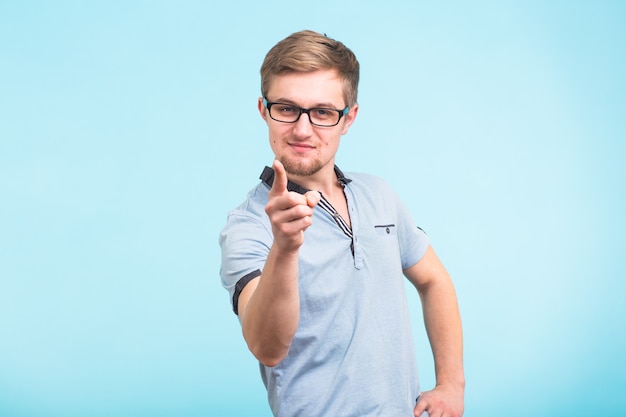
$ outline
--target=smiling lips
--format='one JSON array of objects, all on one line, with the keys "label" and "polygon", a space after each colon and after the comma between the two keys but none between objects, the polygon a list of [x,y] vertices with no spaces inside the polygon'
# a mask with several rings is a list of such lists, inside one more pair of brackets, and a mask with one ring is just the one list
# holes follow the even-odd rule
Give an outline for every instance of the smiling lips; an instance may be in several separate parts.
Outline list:
[{"label": "smiling lips", "polygon": [[289,146],[297,152],[302,153],[316,148],[313,146],[305,143],[301,143],[295,142],[297,143],[289,143]]}]

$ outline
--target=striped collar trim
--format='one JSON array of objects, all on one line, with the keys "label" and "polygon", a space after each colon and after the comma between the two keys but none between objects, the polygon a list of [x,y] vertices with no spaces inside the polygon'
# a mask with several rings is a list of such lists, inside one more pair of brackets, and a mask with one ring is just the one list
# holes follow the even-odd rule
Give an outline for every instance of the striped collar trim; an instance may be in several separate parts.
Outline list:
[{"label": "striped collar trim", "polygon": [[[271,167],[266,166],[261,174],[259,178],[261,179],[264,184],[271,188],[273,184],[274,178],[274,171]],[[335,165],[334,170],[340,185],[344,186],[351,182],[352,180],[346,177],[342,171]],[[310,190],[307,189],[295,183],[288,181],[287,187],[288,191],[292,191],[304,194]]]}]

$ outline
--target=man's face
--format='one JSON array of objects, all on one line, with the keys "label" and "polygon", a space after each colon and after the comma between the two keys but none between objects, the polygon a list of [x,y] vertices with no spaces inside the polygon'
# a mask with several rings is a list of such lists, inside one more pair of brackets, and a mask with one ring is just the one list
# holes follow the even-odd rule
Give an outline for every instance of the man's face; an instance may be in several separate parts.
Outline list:
[{"label": "man's face", "polygon": [[[302,114],[296,123],[284,123],[272,119],[260,98],[258,105],[261,115],[268,125],[270,145],[277,159],[282,162],[288,174],[295,176],[311,176],[320,172],[333,172],[334,160],[339,144],[341,136],[346,133],[356,117],[358,105],[351,106],[349,113],[341,118],[338,125],[329,127],[321,127],[312,125],[307,114]],[[307,73],[293,73],[277,76],[272,80],[267,95],[267,101],[285,103],[304,108],[319,108],[344,109],[347,105],[343,97],[343,84],[335,70],[321,70]]]}]

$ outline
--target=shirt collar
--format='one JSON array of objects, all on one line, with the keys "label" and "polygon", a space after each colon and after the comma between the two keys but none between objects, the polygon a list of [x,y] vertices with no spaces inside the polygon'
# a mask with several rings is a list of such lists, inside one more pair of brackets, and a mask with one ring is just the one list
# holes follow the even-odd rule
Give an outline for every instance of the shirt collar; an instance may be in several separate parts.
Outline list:
[{"label": "shirt collar", "polygon": [[[266,166],[260,176],[260,178],[264,184],[271,188],[273,184],[274,178],[274,171],[271,167]],[[351,182],[352,180],[346,177],[340,169],[335,165],[334,170],[339,184],[344,186]],[[292,191],[297,192],[301,194],[305,194],[309,190],[295,183],[288,181],[287,187],[288,191]]]}]

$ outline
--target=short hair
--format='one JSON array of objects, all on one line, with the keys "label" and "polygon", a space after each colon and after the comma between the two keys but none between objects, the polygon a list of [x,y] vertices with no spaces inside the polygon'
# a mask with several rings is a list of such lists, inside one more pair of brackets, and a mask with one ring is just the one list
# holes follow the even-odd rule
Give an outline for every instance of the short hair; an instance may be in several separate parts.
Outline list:
[{"label": "short hair", "polygon": [[297,72],[310,72],[320,70],[336,70],[342,80],[344,98],[348,107],[356,104],[357,100],[359,76],[359,63],[354,53],[342,43],[319,33],[309,30],[294,33],[277,43],[267,54],[261,67],[261,93],[265,98],[274,77],[283,74]]}]

